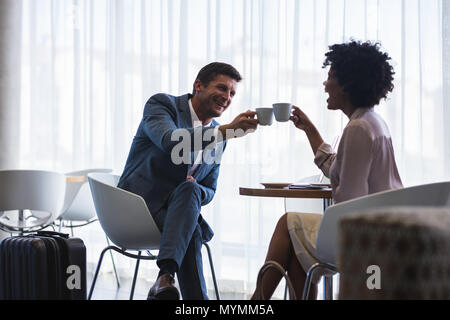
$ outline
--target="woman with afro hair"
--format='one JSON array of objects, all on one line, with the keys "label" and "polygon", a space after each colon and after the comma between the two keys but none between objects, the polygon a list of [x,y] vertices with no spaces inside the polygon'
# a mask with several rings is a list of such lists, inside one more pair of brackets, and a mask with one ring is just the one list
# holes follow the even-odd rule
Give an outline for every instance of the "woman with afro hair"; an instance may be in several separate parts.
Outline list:
[{"label": "woman with afro hair", "polygon": [[[323,64],[324,68],[329,66],[328,79],[323,83],[325,92],[328,93],[327,108],[331,110],[340,110],[350,119],[344,130],[336,153],[330,145],[324,142],[318,130],[302,110],[294,105],[291,120],[296,127],[306,133],[315,157],[314,162],[330,180],[334,203],[337,203],[384,190],[402,188],[402,182],[396,165],[390,133],[384,120],[374,111],[374,107],[393,90],[393,67],[389,64],[390,56],[380,51],[378,43],[352,41],[348,43],[338,44],[330,46]],[[279,219],[269,246],[266,261],[275,261],[282,265],[287,272],[296,291],[297,297],[301,297],[307,270],[318,260],[315,256],[315,241],[322,217],[320,214],[290,212],[285,214]],[[269,270],[265,273],[262,283],[262,294],[265,299],[270,299],[281,278],[280,272]],[[309,298],[314,299],[317,294],[318,276],[313,281]],[[257,298],[255,293],[252,298]]]}]

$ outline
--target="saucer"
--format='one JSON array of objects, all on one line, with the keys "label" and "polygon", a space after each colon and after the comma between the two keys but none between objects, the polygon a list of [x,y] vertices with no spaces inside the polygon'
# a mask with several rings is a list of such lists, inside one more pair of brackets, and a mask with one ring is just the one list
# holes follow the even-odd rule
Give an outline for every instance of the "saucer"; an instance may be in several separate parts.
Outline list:
[{"label": "saucer", "polygon": [[287,187],[291,185],[291,183],[260,183],[266,188],[283,188]]}]

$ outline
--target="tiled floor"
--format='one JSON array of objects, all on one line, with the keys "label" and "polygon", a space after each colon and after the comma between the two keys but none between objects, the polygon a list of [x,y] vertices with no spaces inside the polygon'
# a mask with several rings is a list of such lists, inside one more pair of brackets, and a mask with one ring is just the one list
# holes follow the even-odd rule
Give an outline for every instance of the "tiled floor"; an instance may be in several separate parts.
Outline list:
[{"label": "tiled floor", "polygon": [[[130,297],[132,279],[128,278],[120,278],[121,285],[118,289],[115,278],[112,272],[110,273],[104,273],[99,276],[92,296],[92,300],[128,300]],[[147,296],[148,291],[154,282],[139,278],[136,283],[135,291],[133,300],[145,300]],[[220,292],[220,298],[224,300],[246,300],[250,297],[244,294],[234,293]],[[93,273],[88,273],[87,278],[88,290],[90,289],[93,276]],[[211,299],[216,299],[214,288],[208,288],[208,294]]]},{"label": "tiled floor", "polygon": [[[92,297],[92,300],[128,300],[130,297],[132,278],[120,278],[121,284],[119,289],[115,279],[114,274],[111,272],[99,275]],[[133,300],[146,300],[148,291],[154,282],[141,277],[137,279]],[[219,292],[221,300],[248,300],[251,296],[243,293],[229,292],[223,292]],[[335,276],[334,281],[334,299],[338,299],[338,280]],[[208,289],[208,295],[210,299],[215,300],[216,298],[213,286]],[[88,273],[87,275],[88,293],[91,286],[93,275],[92,273]],[[322,283],[319,283],[318,291],[318,298],[322,300]]]},{"label": "tiled floor", "polygon": [[[130,295],[132,279],[124,278],[120,279],[120,287],[118,287],[115,277],[112,273],[99,274],[92,297],[92,300],[128,300]],[[147,293],[152,284],[142,280],[141,278],[137,280],[133,300],[146,300]],[[91,287],[93,274],[88,274],[87,277],[88,287],[88,291]]]}]

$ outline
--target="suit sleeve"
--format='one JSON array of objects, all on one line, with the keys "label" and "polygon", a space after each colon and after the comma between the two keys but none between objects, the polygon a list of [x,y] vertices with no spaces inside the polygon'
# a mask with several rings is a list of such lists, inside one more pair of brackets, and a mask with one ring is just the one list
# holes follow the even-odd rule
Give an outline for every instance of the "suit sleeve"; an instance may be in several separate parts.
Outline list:
[{"label": "suit sleeve", "polygon": [[220,164],[216,164],[209,174],[201,181],[197,182],[200,187],[202,191],[202,200],[201,205],[203,206],[211,202],[215,194],[217,186],[217,181],[219,174]]},{"label": "suit sleeve", "polygon": [[158,94],[151,97],[148,101],[145,106],[142,124],[143,131],[148,138],[164,152],[171,153],[175,146],[186,148],[191,152],[202,150],[217,140],[215,127],[182,128],[178,128],[176,120],[178,116],[176,102],[168,96],[163,94]]}]

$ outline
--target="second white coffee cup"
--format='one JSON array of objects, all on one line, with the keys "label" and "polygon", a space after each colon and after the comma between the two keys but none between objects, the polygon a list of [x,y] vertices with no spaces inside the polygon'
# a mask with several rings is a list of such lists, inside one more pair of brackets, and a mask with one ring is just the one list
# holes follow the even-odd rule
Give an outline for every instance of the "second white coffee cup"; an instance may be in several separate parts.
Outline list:
[{"label": "second white coffee cup", "polygon": [[288,121],[291,115],[292,104],[290,103],[276,103],[274,104],[273,105],[273,112],[275,116],[275,119],[280,122],[284,122]]}]

